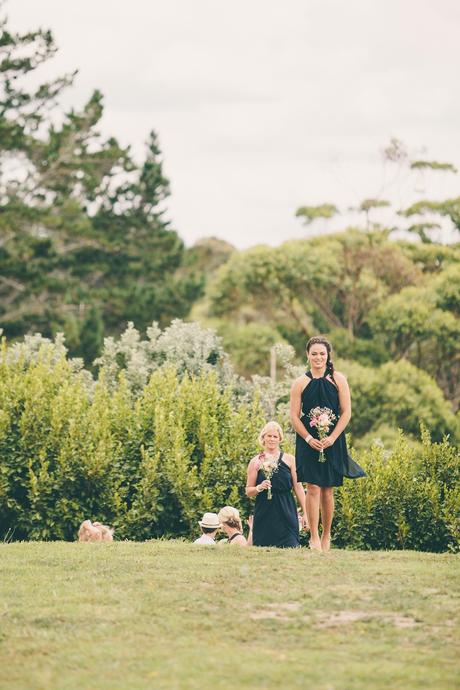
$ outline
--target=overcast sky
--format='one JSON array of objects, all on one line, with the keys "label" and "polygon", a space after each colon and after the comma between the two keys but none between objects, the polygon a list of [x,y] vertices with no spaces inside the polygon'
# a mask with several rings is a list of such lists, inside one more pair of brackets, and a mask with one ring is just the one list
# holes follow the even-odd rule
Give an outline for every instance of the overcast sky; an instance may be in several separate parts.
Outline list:
[{"label": "overcast sky", "polygon": [[[61,0],[9,0],[6,9],[14,29],[52,28],[60,49],[50,68],[54,74],[79,68],[76,84],[66,98],[69,105],[80,106],[96,87],[105,94],[104,134],[113,135],[140,154],[149,130],[157,130],[173,195],[168,201],[169,217],[187,244],[210,234],[227,240],[240,248],[259,243],[278,244],[288,238],[305,236],[306,230],[295,217],[297,207],[332,201],[344,209],[380,192],[382,181],[381,151],[393,135],[405,142],[412,155],[452,162],[460,168],[460,0],[449,0],[179,0],[82,0],[72,3]],[[425,187],[437,196],[459,194],[459,177],[442,176]],[[387,197],[398,193],[395,185],[384,192]],[[409,201],[409,184],[401,203]],[[418,188],[423,191],[423,180],[417,180]]]}]

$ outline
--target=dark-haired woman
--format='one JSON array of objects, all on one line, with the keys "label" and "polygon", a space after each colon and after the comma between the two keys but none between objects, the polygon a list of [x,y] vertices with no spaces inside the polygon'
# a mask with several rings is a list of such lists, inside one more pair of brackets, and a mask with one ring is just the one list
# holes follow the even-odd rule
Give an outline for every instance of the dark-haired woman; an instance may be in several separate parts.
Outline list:
[{"label": "dark-haired woman", "polygon": [[[307,344],[306,352],[310,368],[305,374],[295,380],[292,385],[290,402],[291,420],[296,433],[296,464],[298,481],[307,483],[307,514],[310,527],[310,549],[325,551],[329,550],[334,509],[333,487],[343,485],[343,477],[356,478],[365,476],[364,470],[348,456],[344,430],[351,419],[351,403],[349,387],[345,376],[334,369],[332,358],[332,349],[328,340],[320,335],[310,339]],[[320,440],[317,427],[310,426],[309,412],[317,407],[328,408],[336,418],[329,428],[327,437]],[[320,539],[318,528],[320,512],[322,521],[322,534]],[[325,461],[321,462],[320,452],[323,450]]]}]

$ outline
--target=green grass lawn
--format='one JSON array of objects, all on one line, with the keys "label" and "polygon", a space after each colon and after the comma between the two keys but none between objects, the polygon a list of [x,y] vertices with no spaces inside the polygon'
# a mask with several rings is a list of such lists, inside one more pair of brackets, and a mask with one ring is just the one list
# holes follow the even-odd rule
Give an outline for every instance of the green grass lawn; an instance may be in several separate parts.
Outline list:
[{"label": "green grass lawn", "polygon": [[89,690],[280,688],[312,688],[316,690],[406,690],[424,688],[452,690],[459,685],[458,615],[459,611],[459,557],[449,554],[440,555],[409,552],[357,552],[336,550],[324,555],[303,550],[285,550],[199,547],[179,542],[151,542],[141,543],[86,544],[70,543],[24,543],[0,545],[0,689]]}]

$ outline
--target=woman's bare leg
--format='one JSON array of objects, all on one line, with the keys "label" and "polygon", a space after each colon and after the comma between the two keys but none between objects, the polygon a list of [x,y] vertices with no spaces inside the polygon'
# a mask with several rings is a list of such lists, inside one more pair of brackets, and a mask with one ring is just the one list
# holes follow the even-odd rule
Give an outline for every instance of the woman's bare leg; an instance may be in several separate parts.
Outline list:
[{"label": "woman's bare leg", "polygon": [[308,487],[306,497],[306,502],[307,514],[310,530],[310,548],[317,550],[321,550],[321,543],[318,530],[319,522],[320,500],[321,490],[319,486],[312,484],[308,484]]},{"label": "woman's bare leg", "polygon": [[334,512],[334,502],[333,487],[321,487],[321,496],[320,500],[321,508],[322,532],[321,541],[322,550],[327,552],[330,548],[331,534],[331,529]]}]

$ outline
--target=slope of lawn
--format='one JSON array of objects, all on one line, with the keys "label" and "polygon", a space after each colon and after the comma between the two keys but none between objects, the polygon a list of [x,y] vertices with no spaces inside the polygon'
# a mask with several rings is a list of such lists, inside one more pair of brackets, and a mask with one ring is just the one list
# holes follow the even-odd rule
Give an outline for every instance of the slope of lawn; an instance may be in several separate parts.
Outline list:
[{"label": "slope of lawn", "polygon": [[84,544],[72,543],[21,543],[0,545],[0,688],[11,690],[144,690],[260,688],[313,688],[317,690],[406,690],[424,688],[451,690],[459,685],[458,639],[459,607],[459,557],[454,555],[407,552],[359,552],[335,550],[325,555],[304,550],[243,549],[232,547],[200,547],[180,542],[152,541]]}]

